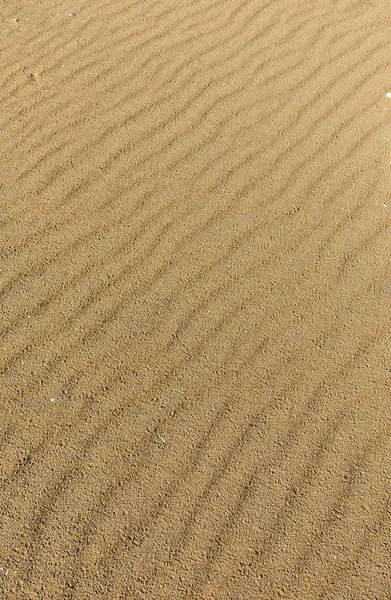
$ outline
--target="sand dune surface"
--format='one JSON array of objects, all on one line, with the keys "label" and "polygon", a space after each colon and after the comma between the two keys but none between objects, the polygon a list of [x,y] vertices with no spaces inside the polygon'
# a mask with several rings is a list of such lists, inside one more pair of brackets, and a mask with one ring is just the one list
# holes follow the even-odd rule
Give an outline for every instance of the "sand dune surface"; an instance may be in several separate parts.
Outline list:
[{"label": "sand dune surface", "polygon": [[391,302],[391,160],[391,13],[389,0],[64,0],[2,0],[0,4],[0,224],[0,380],[0,597],[5,600],[343,600],[387,600],[391,578],[391,418],[390,414]]}]

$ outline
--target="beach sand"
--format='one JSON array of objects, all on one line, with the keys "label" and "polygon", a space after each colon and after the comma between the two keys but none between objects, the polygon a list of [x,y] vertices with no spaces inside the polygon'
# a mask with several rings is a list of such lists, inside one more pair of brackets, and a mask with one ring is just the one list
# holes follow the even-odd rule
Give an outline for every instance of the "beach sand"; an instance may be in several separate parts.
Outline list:
[{"label": "beach sand", "polygon": [[0,597],[5,600],[316,600],[386,600],[390,593],[391,475],[390,351],[391,347],[391,161],[391,16],[389,0],[64,0],[3,0],[0,5],[1,26],[0,113],[1,302]]}]

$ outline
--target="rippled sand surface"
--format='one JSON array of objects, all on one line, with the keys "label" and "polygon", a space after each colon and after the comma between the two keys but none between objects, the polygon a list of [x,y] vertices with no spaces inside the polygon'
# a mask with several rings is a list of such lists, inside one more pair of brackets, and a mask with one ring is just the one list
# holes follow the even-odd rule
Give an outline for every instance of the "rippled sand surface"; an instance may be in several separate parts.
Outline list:
[{"label": "rippled sand surface", "polygon": [[386,600],[389,596],[391,527],[391,362],[391,97],[391,13],[389,0],[64,0],[1,0],[0,5],[0,326],[0,597],[9,600]]}]

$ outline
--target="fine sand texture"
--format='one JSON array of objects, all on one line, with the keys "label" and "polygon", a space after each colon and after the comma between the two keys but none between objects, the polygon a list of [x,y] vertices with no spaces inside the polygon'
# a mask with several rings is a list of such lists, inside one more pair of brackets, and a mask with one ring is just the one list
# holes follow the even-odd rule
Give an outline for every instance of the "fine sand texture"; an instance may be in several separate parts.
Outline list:
[{"label": "fine sand texture", "polygon": [[0,0],[0,289],[1,317],[0,376],[0,600],[389,600],[391,589],[391,99],[391,10],[387,0]]}]

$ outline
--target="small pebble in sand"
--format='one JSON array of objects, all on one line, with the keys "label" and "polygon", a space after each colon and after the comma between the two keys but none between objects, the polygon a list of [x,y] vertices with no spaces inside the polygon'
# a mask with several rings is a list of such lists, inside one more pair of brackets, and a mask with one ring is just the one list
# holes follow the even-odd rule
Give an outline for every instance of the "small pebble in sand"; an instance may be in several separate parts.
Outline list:
[{"label": "small pebble in sand", "polygon": [[76,15],[76,14],[71,12],[70,14],[69,12],[69,17],[75,17]]},{"label": "small pebble in sand", "polygon": [[386,95],[387,98],[391,98],[391,92],[388,92]]},{"label": "small pebble in sand", "polygon": [[50,398],[50,402],[53,403],[55,402],[55,398]]}]

